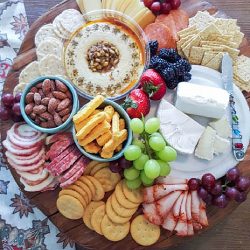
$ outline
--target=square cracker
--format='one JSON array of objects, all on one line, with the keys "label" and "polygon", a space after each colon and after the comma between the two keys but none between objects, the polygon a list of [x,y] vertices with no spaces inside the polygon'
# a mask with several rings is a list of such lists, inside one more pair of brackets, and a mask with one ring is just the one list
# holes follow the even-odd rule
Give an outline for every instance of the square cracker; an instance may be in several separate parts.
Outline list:
[{"label": "square cracker", "polygon": [[204,55],[202,59],[201,65],[205,65],[209,63],[218,53],[219,52],[208,51],[210,50],[205,51],[204,49]]},{"label": "square cracker", "polygon": [[234,35],[224,35],[218,36],[215,34],[210,34],[207,39],[213,41],[213,40],[216,41],[220,38],[221,39],[228,41],[233,41]]},{"label": "square cracker", "polygon": [[189,62],[192,64],[199,64],[197,65],[201,64],[204,54],[204,51],[202,47],[197,47],[193,46],[190,51]]},{"label": "square cracker", "polygon": [[189,19],[189,26],[191,26],[196,25],[196,26],[198,30],[202,30],[207,27],[207,26],[215,21],[215,18],[212,16],[206,11],[198,11],[196,15],[193,17]]},{"label": "square cracker", "polygon": [[190,50],[193,46],[199,46],[201,39],[199,35],[198,35],[194,37],[187,46],[183,48],[182,46],[182,48],[184,55],[188,58],[189,58]]},{"label": "square cracker", "polygon": [[216,56],[205,65],[206,66],[213,69],[218,70],[220,69],[222,60],[224,54],[223,52],[219,52]]},{"label": "square cracker", "polygon": [[237,44],[238,48],[240,46],[242,42],[244,37],[244,33],[240,32],[241,31],[236,31],[233,37],[232,41]]},{"label": "square cracker", "polygon": [[190,35],[193,35],[198,33],[199,32],[196,27],[195,25],[193,26],[191,26],[187,28],[182,30],[177,33],[180,38],[181,39],[182,39]]},{"label": "square cracker", "polygon": [[236,30],[239,30],[239,26],[237,26],[237,19],[228,19],[220,18],[216,18],[216,20],[214,24],[215,24],[218,29],[219,29],[222,34],[234,34]]},{"label": "square cracker", "polygon": [[250,92],[250,83],[247,84],[243,82],[238,80],[239,79],[234,78],[234,82],[236,86],[238,86],[243,92],[243,90],[249,92]]},{"label": "square cracker", "polygon": [[200,37],[204,40],[207,40],[209,36],[210,35],[212,34],[217,36],[221,36],[222,34],[218,28],[213,23],[211,24],[210,24],[199,33]]}]

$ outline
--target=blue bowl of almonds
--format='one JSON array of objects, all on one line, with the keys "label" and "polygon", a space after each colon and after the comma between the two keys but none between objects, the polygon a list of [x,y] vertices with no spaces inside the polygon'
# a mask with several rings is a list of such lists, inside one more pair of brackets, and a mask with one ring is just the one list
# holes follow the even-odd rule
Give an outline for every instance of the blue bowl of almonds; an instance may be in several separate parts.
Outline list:
[{"label": "blue bowl of almonds", "polygon": [[60,77],[52,76],[44,76],[36,79],[29,83],[24,90],[20,102],[21,113],[26,123],[37,130],[46,133],[52,134],[60,132],[65,130],[72,125],[72,118],[74,114],[78,111],[79,107],[79,102],[77,94],[75,90],[72,86],[70,82]]}]

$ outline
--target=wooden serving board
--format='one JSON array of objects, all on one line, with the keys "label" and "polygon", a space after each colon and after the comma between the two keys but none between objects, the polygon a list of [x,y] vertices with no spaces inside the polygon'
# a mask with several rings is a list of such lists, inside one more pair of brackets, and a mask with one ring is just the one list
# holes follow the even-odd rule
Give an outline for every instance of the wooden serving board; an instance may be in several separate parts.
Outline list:
[{"label": "wooden serving board", "polygon": [[[130,249],[145,249],[134,242],[130,235],[123,240],[115,243],[110,241],[90,230],[83,224],[82,220],[68,220],[59,213],[56,207],[56,200],[60,189],[58,188],[54,191],[29,193],[23,190],[23,187],[19,180],[19,178],[14,170],[11,167],[10,169],[17,183],[26,196],[58,227],[60,231],[78,244],[88,249]],[[22,44],[20,50],[11,70],[9,73],[5,83],[3,93],[11,92],[16,84],[18,84],[18,79],[20,72],[24,66],[36,59],[34,40],[35,35],[38,29],[44,24],[52,22],[55,17],[60,14],[63,10],[71,8],[78,9],[78,7],[75,0],[67,0],[57,5],[33,23]],[[199,10],[207,10],[212,14],[216,13],[220,16],[224,15],[209,3],[201,0],[182,0],[182,8],[186,10],[191,17]],[[209,221],[209,228],[220,222],[224,217],[228,216],[231,212],[237,208],[238,204],[235,202],[230,202],[226,209],[219,209],[213,206],[208,207],[207,213]],[[185,241],[185,239],[172,235],[163,229],[159,241],[150,249],[166,249],[169,247]],[[249,147],[244,161],[238,165],[243,174],[250,176],[250,147]],[[1,127],[1,137],[3,141],[5,139],[7,130],[12,126],[12,122],[2,122]],[[250,56],[250,47],[245,38],[241,48],[241,53]],[[249,105],[250,103],[250,93],[244,93]],[[84,102],[82,98],[80,102]]]}]

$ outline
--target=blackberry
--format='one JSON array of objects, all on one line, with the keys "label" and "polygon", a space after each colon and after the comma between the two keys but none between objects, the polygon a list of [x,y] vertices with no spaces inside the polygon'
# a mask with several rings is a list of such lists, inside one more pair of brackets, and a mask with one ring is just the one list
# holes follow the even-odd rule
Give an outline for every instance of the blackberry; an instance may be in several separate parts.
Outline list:
[{"label": "blackberry", "polygon": [[186,59],[182,58],[177,62],[184,66],[186,72],[190,72],[192,68],[191,64],[186,60]]},{"label": "blackberry", "polygon": [[169,49],[164,48],[160,49],[160,50],[158,54],[159,57],[163,59],[168,60],[169,54]]},{"label": "blackberry", "polygon": [[157,52],[158,48],[158,41],[156,40],[151,40],[151,42],[150,40],[148,44],[150,51],[150,53],[151,57],[155,56]]},{"label": "blackberry", "polygon": [[167,59],[168,62],[173,63],[174,63],[181,59],[180,55],[179,55],[175,49],[162,49],[162,53],[160,49],[159,55],[160,57],[160,54]]},{"label": "blackberry", "polygon": [[157,56],[155,56],[151,59],[150,63],[149,68],[157,70],[159,73],[163,71],[163,69],[164,69],[169,66],[168,62],[164,60]]},{"label": "blackberry", "polygon": [[150,61],[149,68],[150,68],[154,69],[158,64],[159,57],[157,56],[153,56]]},{"label": "blackberry", "polygon": [[185,66],[180,63],[178,62],[180,61],[177,62],[173,64],[172,65],[175,71],[176,75],[177,76],[179,77],[184,75],[186,72],[185,70]]},{"label": "blackberry", "polygon": [[176,79],[174,79],[166,83],[167,87],[170,89],[175,89],[178,85],[179,81]]},{"label": "blackberry", "polygon": [[183,81],[186,81],[187,82],[191,80],[192,76],[190,73],[186,73],[183,77]]},{"label": "blackberry", "polygon": [[165,68],[162,72],[161,74],[167,84],[170,80],[171,81],[174,80],[176,76],[174,69],[171,67],[167,67],[169,68]]}]

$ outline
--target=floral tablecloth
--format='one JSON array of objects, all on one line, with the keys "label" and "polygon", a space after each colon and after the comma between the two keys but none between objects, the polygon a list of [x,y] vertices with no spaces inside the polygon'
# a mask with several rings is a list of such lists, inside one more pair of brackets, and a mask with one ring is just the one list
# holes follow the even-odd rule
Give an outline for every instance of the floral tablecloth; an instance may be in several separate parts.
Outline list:
[{"label": "floral tablecloth", "polygon": [[[24,250],[28,249],[33,250],[45,250],[74,249],[74,242],[71,241],[61,233],[57,229],[41,211],[32,204],[29,201],[23,194],[15,182],[7,166],[2,153],[2,145],[0,145],[0,238],[4,250]],[[29,28],[28,25],[23,0],[10,0],[4,2],[0,1],[0,97],[2,93],[2,89],[6,76],[12,65],[13,59],[18,51],[24,37]]]}]

